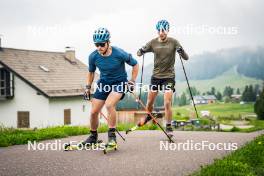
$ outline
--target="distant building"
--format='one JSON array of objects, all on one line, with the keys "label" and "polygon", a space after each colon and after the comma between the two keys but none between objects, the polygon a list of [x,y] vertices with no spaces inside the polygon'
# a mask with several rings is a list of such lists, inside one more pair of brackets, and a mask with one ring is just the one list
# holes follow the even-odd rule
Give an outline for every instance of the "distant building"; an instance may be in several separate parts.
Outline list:
[{"label": "distant building", "polygon": [[231,100],[234,101],[239,102],[241,100],[242,96],[243,95],[238,94],[234,94],[232,95],[231,96]]},{"label": "distant building", "polygon": [[[75,57],[75,51],[69,48],[64,52],[53,52],[26,50],[7,48],[0,48],[0,124],[9,127],[27,128],[42,127],[57,125],[88,125],[89,123],[90,102],[83,100],[82,96],[86,82],[87,66],[77,59]],[[95,79],[99,79],[97,73]]]},{"label": "distant building", "polygon": [[[203,96],[195,96],[193,97],[194,99],[195,104],[211,104],[216,102],[216,97],[213,95],[205,95]],[[193,104],[192,100],[190,100],[190,104]]]}]

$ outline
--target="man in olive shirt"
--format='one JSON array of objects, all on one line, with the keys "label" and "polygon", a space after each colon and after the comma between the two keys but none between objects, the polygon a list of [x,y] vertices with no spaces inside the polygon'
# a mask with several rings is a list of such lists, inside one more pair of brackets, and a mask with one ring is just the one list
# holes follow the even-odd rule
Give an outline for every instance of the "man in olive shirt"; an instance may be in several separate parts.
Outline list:
[{"label": "man in olive shirt", "polygon": [[[167,36],[169,31],[169,22],[165,20],[161,20],[156,24],[156,28],[158,33],[158,37],[153,39],[149,42],[143,47],[138,50],[137,55],[141,56],[145,53],[150,52],[154,52],[154,65],[153,74],[151,80],[150,90],[148,93],[147,108],[149,112],[152,112],[154,102],[159,90],[164,90],[164,103],[165,111],[166,127],[166,131],[172,135],[172,129],[171,125],[172,117],[172,97],[175,90],[175,68],[174,70],[176,50],[180,54],[183,59],[188,60],[188,56],[183,49],[179,42],[175,39]],[[139,127],[147,123],[152,118],[148,115],[143,121],[138,124]]]}]

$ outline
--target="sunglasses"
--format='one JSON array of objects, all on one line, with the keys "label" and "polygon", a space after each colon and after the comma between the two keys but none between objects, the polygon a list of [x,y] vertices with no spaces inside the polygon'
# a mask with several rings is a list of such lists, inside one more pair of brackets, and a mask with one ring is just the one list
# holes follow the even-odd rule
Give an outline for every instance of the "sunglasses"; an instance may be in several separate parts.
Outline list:
[{"label": "sunglasses", "polygon": [[95,46],[97,47],[101,46],[99,47],[105,47],[105,44],[107,43],[95,43]]}]

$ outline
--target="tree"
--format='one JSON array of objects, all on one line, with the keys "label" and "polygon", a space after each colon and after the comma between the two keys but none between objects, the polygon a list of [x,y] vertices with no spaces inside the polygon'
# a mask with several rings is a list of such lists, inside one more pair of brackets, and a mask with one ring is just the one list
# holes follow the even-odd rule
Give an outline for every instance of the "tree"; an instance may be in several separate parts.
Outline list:
[{"label": "tree", "polygon": [[187,98],[185,93],[182,93],[181,98],[180,96],[179,106],[183,106],[187,104]]},{"label": "tree", "polygon": [[248,101],[249,97],[248,92],[249,92],[249,88],[248,85],[246,85],[244,90],[242,94],[242,100],[244,101]]},{"label": "tree", "polygon": [[256,100],[256,94],[253,88],[253,85],[250,85],[249,88],[249,99],[250,97],[249,101],[251,102],[255,102]]},{"label": "tree", "polygon": [[241,89],[237,88],[236,93],[238,95],[240,95],[240,90]]},{"label": "tree", "polygon": [[257,115],[258,119],[263,120],[264,120],[264,86],[263,89],[259,97],[254,105],[254,110]]},{"label": "tree", "polygon": [[243,93],[242,94],[242,100],[248,102],[252,102],[256,101],[256,94],[254,90],[253,91],[253,86],[251,85],[248,86],[247,84],[246,86]]},{"label": "tree", "polygon": [[[195,88],[197,87],[192,86],[194,87],[190,87],[191,91],[193,96],[200,95],[200,92]],[[186,90],[187,95],[190,97],[190,92],[188,88]]]},{"label": "tree", "polygon": [[226,96],[230,98],[233,93],[234,89],[232,87],[228,86],[226,86],[224,90],[223,95]]},{"label": "tree", "polygon": [[217,100],[221,101],[222,99],[222,94],[218,91],[216,95]]},{"label": "tree", "polygon": [[216,92],[215,87],[212,87],[211,90],[211,95],[216,95]]}]

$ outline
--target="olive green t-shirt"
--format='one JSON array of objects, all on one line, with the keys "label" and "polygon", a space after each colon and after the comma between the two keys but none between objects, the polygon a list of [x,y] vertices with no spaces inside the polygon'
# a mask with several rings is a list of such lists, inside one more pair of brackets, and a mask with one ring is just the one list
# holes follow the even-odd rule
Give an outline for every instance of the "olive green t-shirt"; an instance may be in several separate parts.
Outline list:
[{"label": "olive green t-shirt", "polygon": [[166,41],[165,42],[161,42],[160,43],[159,38],[154,38],[143,47],[144,52],[153,52],[154,54],[154,62],[153,77],[158,78],[175,78],[175,70],[174,68],[175,62],[176,48],[181,47],[180,43],[175,39],[173,38],[168,37]]}]

